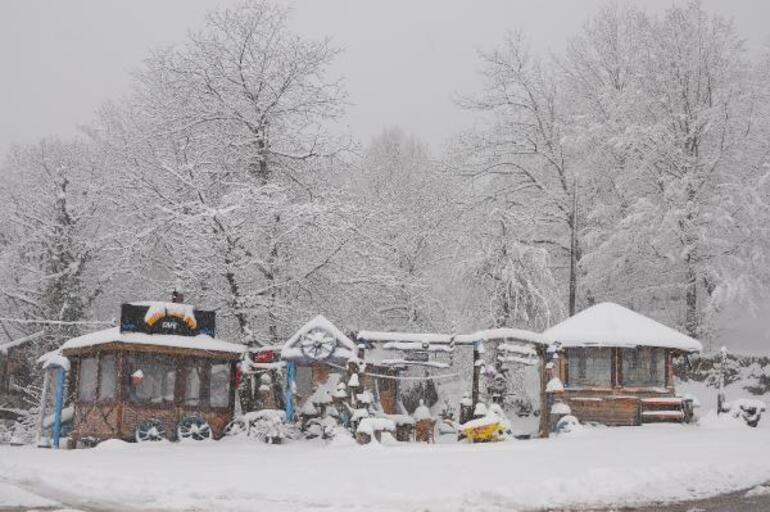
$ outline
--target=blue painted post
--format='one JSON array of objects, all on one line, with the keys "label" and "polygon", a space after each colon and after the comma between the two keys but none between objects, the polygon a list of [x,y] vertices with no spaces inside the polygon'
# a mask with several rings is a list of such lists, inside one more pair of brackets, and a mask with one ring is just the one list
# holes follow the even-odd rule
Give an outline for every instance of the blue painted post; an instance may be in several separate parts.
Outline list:
[{"label": "blue painted post", "polygon": [[61,425],[64,397],[65,379],[66,371],[63,367],[56,366],[56,390],[54,410],[54,420],[52,432],[53,442],[53,447],[57,449],[59,448],[59,444],[61,432]]},{"label": "blue painted post", "polygon": [[294,418],[294,414],[293,391],[295,379],[295,364],[292,360],[287,363],[287,379],[285,395],[285,409],[287,421],[291,422]]}]

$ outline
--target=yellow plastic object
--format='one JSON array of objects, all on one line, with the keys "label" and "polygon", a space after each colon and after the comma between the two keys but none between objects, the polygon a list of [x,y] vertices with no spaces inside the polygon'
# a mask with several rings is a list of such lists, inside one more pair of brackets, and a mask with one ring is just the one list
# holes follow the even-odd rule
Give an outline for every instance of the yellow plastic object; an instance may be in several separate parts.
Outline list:
[{"label": "yellow plastic object", "polygon": [[463,432],[468,440],[472,442],[491,442],[503,440],[503,426],[499,423],[492,423],[487,425],[467,428],[463,429]]}]

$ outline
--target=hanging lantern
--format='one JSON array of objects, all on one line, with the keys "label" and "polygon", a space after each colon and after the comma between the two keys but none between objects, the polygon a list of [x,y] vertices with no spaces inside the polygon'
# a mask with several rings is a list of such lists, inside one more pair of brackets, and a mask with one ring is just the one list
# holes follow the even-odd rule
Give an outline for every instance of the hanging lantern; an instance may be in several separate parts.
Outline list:
[{"label": "hanging lantern", "polygon": [[131,382],[134,387],[141,385],[144,380],[144,375],[143,371],[140,369],[138,370],[137,370],[131,374]]}]

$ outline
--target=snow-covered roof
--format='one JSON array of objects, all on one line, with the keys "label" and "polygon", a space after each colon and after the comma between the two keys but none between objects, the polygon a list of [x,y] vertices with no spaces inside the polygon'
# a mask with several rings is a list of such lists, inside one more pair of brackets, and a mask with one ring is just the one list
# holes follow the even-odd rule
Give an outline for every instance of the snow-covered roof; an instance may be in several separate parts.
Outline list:
[{"label": "snow-covered roof", "polygon": [[536,344],[549,344],[541,334],[527,330],[510,328],[503,327],[483,330],[470,334],[457,335],[454,342],[462,344],[471,343],[478,341],[484,341],[504,339],[508,339],[525,341]]},{"label": "snow-covered roof", "polygon": [[118,343],[148,345],[198,350],[239,354],[245,350],[245,346],[229,342],[203,334],[191,336],[156,334],[150,334],[135,332],[121,332],[118,327],[98,331],[70,339],[61,346],[62,351],[89,347],[109,343]]},{"label": "snow-covered roof", "polygon": [[378,331],[368,331],[364,330],[357,333],[357,340],[373,342],[387,342],[424,343],[449,343],[453,337],[447,334],[431,333],[390,332]]},{"label": "snow-covered roof", "polygon": [[601,303],[586,309],[543,332],[544,338],[551,342],[559,342],[565,347],[590,346],[624,347],[647,346],[675,349],[687,352],[702,352],[702,346],[700,342],[658,322],[614,303]]},{"label": "snow-covered roof", "polygon": [[451,334],[429,333],[391,332],[377,331],[360,331],[357,335],[358,340],[370,342],[391,342],[425,344],[448,344],[452,341],[457,344],[471,344],[478,341],[483,341],[509,339],[525,341],[537,344],[548,344],[541,334],[527,330],[510,328],[495,328],[482,330],[469,334],[449,335]]},{"label": "snow-covered roof", "polygon": [[414,342],[408,342],[398,341],[396,342],[385,342],[382,346],[383,349],[388,350],[411,351],[442,352],[453,352],[453,348],[449,343],[434,344]]},{"label": "snow-covered roof", "polygon": [[42,355],[37,359],[37,363],[43,365],[41,366],[45,369],[52,367],[60,367],[66,370],[70,370],[70,363],[68,359],[61,354],[61,349],[57,349],[46,353]]},{"label": "snow-covered roof", "polygon": [[319,315],[314,318],[302,326],[283,346],[281,350],[281,358],[287,360],[306,359],[306,355],[302,350],[300,343],[304,335],[317,330],[323,331],[333,337],[336,342],[332,356],[335,359],[344,359],[346,360],[355,356],[357,352],[356,344],[332,323],[322,315]]}]

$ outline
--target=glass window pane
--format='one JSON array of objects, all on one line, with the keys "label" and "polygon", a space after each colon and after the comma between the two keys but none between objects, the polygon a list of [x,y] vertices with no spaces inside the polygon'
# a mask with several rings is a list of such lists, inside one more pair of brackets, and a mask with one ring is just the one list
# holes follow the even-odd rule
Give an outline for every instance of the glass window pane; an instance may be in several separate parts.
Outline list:
[{"label": "glass window pane", "polygon": [[114,354],[101,355],[100,363],[99,394],[99,399],[111,399],[115,398],[116,390],[116,360]]},{"label": "glass window pane", "polygon": [[210,383],[210,406],[215,407],[225,407],[229,405],[230,387],[230,363],[223,363],[221,364],[214,364],[211,366]]},{"label": "glass window pane", "polygon": [[574,387],[580,386],[610,387],[612,382],[612,348],[572,348],[567,350],[568,380],[568,386]]},{"label": "glass window pane", "polygon": [[648,347],[640,347],[636,349],[623,349],[623,385],[633,387],[665,387],[665,349]]},{"label": "glass window pane", "polygon": [[82,359],[80,363],[78,382],[78,399],[82,401],[92,401],[96,399],[97,387],[97,359],[92,357],[90,358]]},{"label": "glass window pane", "polygon": [[176,364],[173,359],[163,356],[130,356],[129,361],[129,376],[130,380],[129,393],[131,400],[141,403],[156,403],[173,402],[174,397],[176,370]]},{"label": "glass window pane", "polygon": [[202,369],[199,364],[193,363],[188,369],[186,376],[184,402],[187,405],[199,405],[201,398]]}]

